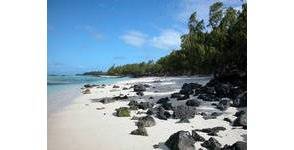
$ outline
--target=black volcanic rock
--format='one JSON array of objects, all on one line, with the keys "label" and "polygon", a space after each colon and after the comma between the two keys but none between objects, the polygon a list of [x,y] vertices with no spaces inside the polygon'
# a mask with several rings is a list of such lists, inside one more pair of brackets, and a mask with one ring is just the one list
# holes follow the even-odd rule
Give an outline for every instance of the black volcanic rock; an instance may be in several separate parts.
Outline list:
[{"label": "black volcanic rock", "polygon": [[199,94],[198,97],[198,99],[202,99],[204,101],[219,101],[220,99],[214,95],[212,94]]},{"label": "black volcanic rock", "polygon": [[181,118],[178,122],[175,123],[190,123],[189,119],[185,118]]},{"label": "black volcanic rock", "polygon": [[197,142],[197,141],[204,142],[205,140],[205,138],[201,136],[196,132],[198,130],[192,130],[192,135],[193,139]]},{"label": "black volcanic rock", "polygon": [[137,84],[139,85],[135,85],[133,86],[134,92],[142,92],[146,91],[146,86],[145,86],[142,84]]},{"label": "black volcanic rock", "polygon": [[174,108],[173,118],[174,117],[176,119],[180,119],[185,118],[190,119],[195,117],[196,111],[195,113],[196,109],[193,107],[182,105],[181,105]]},{"label": "black volcanic rock", "polygon": [[171,150],[195,150],[195,146],[194,145],[195,141],[191,135],[188,131],[178,131],[169,137],[169,138],[165,143],[166,146]]},{"label": "black volcanic rock", "polygon": [[140,109],[141,109],[145,110],[153,107],[153,104],[149,102],[141,102],[136,106]]},{"label": "black volcanic rock", "polygon": [[169,101],[170,101],[168,97],[164,97],[166,98],[162,98],[157,101],[157,104],[161,104],[166,103]]},{"label": "black volcanic rock", "polygon": [[241,126],[245,129],[247,129],[247,114],[246,113],[244,114],[240,114],[237,118],[233,123],[233,126]]},{"label": "black volcanic rock", "polygon": [[210,139],[201,144],[201,146],[202,146],[208,149],[209,150],[221,150],[221,145],[215,138],[211,137]]},{"label": "black volcanic rock", "polygon": [[200,129],[196,129],[194,130],[195,132],[198,131],[206,133],[211,136],[217,136],[217,134],[219,131],[223,131],[227,129],[223,127],[215,127],[213,128],[208,128]]},{"label": "black volcanic rock", "polygon": [[151,127],[156,125],[156,123],[153,117],[151,116],[144,116],[146,117],[142,117],[138,119],[139,121],[140,122],[141,122],[144,127]]},{"label": "black volcanic rock", "polygon": [[238,95],[236,99],[233,100],[233,105],[236,107],[247,107],[247,91],[244,92]]},{"label": "black volcanic rock", "polygon": [[186,103],[187,106],[191,106],[196,107],[200,106],[201,102],[198,100],[194,99],[192,100],[188,100]]},{"label": "black volcanic rock", "polygon": [[134,135],[147,136],[148,136],[148,134],[146,128],[143,126],[138,126],[138,128],[137,129],[132,131],[130,134]]},{"label": "black volcanic rock", "polygon": [[230,106],[230,101],[232,101],[228,98],[222,98],[221,102],[220,100],[219,103],[217,106],[218,109],[222,111],[223,111],[227,110]]},{"label": "black volcanic rock", "polygon": [[247,143],[242,141],[237,141],[237,142],[230,146],[231,145],[226,145],[221,149],[224,150],[247,150]]}]

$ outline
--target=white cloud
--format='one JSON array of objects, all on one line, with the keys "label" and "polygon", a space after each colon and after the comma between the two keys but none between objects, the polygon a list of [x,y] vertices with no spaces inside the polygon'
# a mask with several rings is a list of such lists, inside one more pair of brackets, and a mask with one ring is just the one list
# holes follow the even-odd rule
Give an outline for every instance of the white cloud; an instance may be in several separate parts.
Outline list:
[{"label": "white cloud", "polygon": [[161,32],[159,36],[156,36],[151,39],[151,45],[157,48],[162,49],[168,50],[172,49],[176,49],[180,47],[181,40],[180,39],[181,33],[172,29],[166,29]]},{"label": "white cloud", "polygon": [[147,39],[147,35],[144,34],[138,31],[130,31],[128,32],[122,36],[120,37],[124,42],[128,44],[136,47],[140,47],[144,45],[146,43]]}]

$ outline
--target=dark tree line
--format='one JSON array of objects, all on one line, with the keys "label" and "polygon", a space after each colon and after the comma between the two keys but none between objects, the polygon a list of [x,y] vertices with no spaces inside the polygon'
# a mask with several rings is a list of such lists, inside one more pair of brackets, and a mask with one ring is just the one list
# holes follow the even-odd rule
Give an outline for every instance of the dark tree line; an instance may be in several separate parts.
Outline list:
[{"label": "dark tree line", "polygon": [[240,12],[231,7],[227,8],[221,2],[217,2],[210,6],[208,25],[205,25],[203,20],[198,19],[196,11],[189,17],[188,26],[189,32],[181,36],[181,46],[179,50],[174,50],[168,55],[159,59],[157,62],[150,61],[146,63],[145,62],[134,64],[129,64],[121,66],[113,66],[106,72],[111,75],[130,75],[137,76],[160,75],[182,75],[205,74],[211,73],[218,68],[227,65],[233,65],[241,70],[246,71],[247,61],[247,5],[244,3]]}]

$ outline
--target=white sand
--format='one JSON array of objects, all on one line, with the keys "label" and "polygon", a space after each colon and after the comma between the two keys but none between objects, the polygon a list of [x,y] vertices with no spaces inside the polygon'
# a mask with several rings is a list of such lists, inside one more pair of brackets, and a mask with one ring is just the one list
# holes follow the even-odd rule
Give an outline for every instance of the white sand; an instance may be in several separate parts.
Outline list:
[{"label": "white sand", "polygon": [[[132,86],[126,83],[149,82],[157,80],[166,81],[161,84],[176,84],[170,80],[185,80],[182,78],[169,78],[150,77],[146,78],[141,78],[133,79],[115,84],[120,86],[119,90],[114,90],[110,84],[104,88],[92,88],[91,90],[92,94],[86,94],[81,96],[74,100],[73,104],[69,105],[62,111],[51,115],[48,119],[48,150],[148,150],[153,149],[153,144],[160,144],[160,149],[167,149],[163,144],[169,137],[172,134],[178,131],[183,130],[190,131],[194,129],[199,129],[220,126],[227,128],[227,130],[219,132],[215,138],[223,145],[226,144],[232,144],[238,141],[243,141],[243,137],[240,135],[247,134],[245,129],[233,129],[227,122],[223,121],[223,117],[229,117],[234,119],[233,115],[237,110],[231,107],[227,110],[225,114],[217,118],[218,119],[205,120],[199,115],[189,121],[192,123],[185,123],[177,124],[175,119],[170,119],[166,121],[155,118],[156,122],[156,125],[152,127],[146,128],[149,136],[138,136],[129,134],[132,130],[136,129],[135,120],[130,120],[132,117],[117,117],[113,115],[115,109],[123,106],[127,106],[128,102],[122,101],[106,104],[105,105],[99,102],[93,103],[89,100],[97,98],[118,96],[120,94],[130,94],[129,97],[136,94],[130,90],[121,90],[122,87],[127,87]],[[171,94],[179,89],[176,89],[165,93],[160,93],[144,92],[145,95],[162,95]],[[208,140],[209,137],[205,133],[197,132]],[[200,143],[196,142],[196,149],[200,148]],[[136,115],[136,111],[132,111],[131,116]],[[104,108],[106,109],[96,110],[96,108],[106,107]],[[206,108],[209,109],[215,109],[213,108]]]}]

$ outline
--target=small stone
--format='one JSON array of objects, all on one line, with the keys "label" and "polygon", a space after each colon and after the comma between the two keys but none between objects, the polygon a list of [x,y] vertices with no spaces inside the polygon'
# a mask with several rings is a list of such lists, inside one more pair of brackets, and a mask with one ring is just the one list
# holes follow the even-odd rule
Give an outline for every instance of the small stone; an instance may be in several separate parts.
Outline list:
[{"label": "small stone", "polygon": [[155,149],[159,148],[159,146],[160,145],[156,144],[154,145],[153,146],[154,150]]},{"label": "small stone", "polygon": [[130,134],[135,135],[148,136],[147,131],[145,128],[146,127],[140,126],[138,126],[138,129],[132,131]]}]

